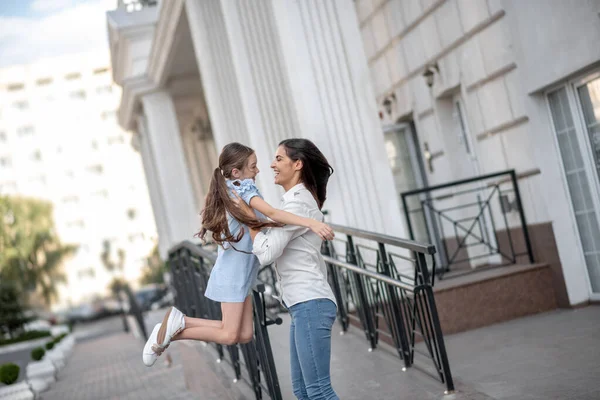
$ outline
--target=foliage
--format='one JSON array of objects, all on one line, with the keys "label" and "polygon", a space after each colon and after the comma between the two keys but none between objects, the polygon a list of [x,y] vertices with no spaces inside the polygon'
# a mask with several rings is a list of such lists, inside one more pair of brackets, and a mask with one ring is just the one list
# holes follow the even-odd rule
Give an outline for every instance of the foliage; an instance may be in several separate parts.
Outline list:
[{"label": "foliage", "polygon": [[46,343],[45,347],[47,350],[51,350],[53,349],[55,344],[54,341],[51,341]]},{"label": "foliage", "polygon": [[31,358],[35,361],[39,361],[44,357],[45,353],[45,352],[44,348],[40,347],[35,347],[31,352]]},{"label": "foliage", "polygon": [[168,272],[168,263],[162,260],[159,255],[158,246],[156,245],[153,249],[151,253],[146,257],[146,265],[142,273],[140,280],[140,285],[156,284],[160,284],[164,283],[164,272]]},{"label": "foliage", "polygon": [[51,336],[50,331],[37,331],[29,331],[25,332],[18,336],[14,338],[8,339],[6,340],[0,339],[0,346],[2,346],[31,340],[38,339]]},{"label": "foliage", "polygon": [[27,319],[24,315],[24,311],[19,300],[18,290],[15,284],[7,283],[0,283],[0,337],[5,334],[8,333],[11,338],[14,338],[15,333],[19,332],[27,321]]},{"label": "foliage", "polygon": [[20,371],[20,367],[13,363],[7,363],[0,366],[0,382],[1,382],[7,385],[13,384],[18,378]]},{"label": "foliage", "polygon": [[0,281],[14,283],[24,301],[33,292],[37,292],[48,306],[58,298],[57,284],[65,281],[65,277],[61,270],[64,259],[75,251],[76,247],[62,244],[55,233],[51,204],[40,200],[27,198],[0,196]]}]

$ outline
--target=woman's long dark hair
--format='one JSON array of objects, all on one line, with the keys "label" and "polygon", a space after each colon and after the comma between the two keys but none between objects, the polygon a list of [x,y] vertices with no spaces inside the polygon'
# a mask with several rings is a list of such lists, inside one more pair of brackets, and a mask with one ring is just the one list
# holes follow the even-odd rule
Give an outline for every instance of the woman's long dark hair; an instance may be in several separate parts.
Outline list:
[{"label": "woman's long dark hair", "polygon": [[212,240],[221,246],[225,242],[236,243],[240,241],[244,233],[243,227],[235,237],[230,231],[227,218],[227,212],[242,224],[254,229],[261,229],[265,227],[278,227],[282,224],[264,221],[254,218],[250,218],[236,206],[230,195],[230,190],[227,186],[226,179],[231,179],[233,169],[243,170],[247,165],[249,157],[253,154],[255,150],[236,142],[225,145],[219,157],[219,167],[214,170],[204,208],[201,213],[202,221],[202,229],[195,235],[203,240],[209,230],[212,234]]},{"label": "woman's long dark hair", "polygon": [[303,166],[301,173],[300,180],[304,185],[312,194],[321,210],[326,199],[326,190],[328,181],[334,170],[328,162],[326,158],[314,143],[306,139],[287,139],[282,141],[279,145],[284,147],[288,157],[294,161],[302,160]]}]

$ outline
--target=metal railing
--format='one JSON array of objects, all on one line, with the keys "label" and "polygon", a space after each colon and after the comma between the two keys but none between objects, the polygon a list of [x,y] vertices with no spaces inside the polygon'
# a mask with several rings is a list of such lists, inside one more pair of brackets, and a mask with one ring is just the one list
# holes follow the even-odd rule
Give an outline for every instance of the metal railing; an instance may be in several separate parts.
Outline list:
[{"label": "metal railing", "polygon": [[[393,344],[404,365],[404,369],[415,366],[426,370],[433,365],[432,374],[440,379],[446,386],[448,392],[455,390],[433,292],[433,279],[428,262],[435,268],[435,246],[375,233],[331,224],[337,235],[335,241],[324,243],[321,250],[328,269],[329,281],[338,303],[338,319],[343,331],[347,331],[352,321],[363,328],[371,350],[378,346],[380,337],[385,337]],[[176,305],[188,315],[211,319],[220,319],[220,309],[216,303],[203,296],[211,267],[216,259],[216,253],[186,241],[171,250],[169,260],[173,276],[173,285],[176,291]],[[267,384],[266,388],[274,399],[281,398],[266,326],[273,323],[282,323],[266,311],[266,305],[279,295],[274,266],[261,267],[259,278],[263,282],[260,286],[260,293],[254,292],[255,324],[255,346],[239,345],[246,361],[248,381],[255,390],[257,398],[261,398],[260,381],[261,370]],[[224,347],[229,351],[231,363],[238,377],[242,376],[238,346],[226,346],[216,345],[220,358],[224,358]]]},{"label": "metal railing", "polygon": [[328,276],[338,304],[338,319],[343,331],[347,331],[352,320],[362,327],[371,350],[377,347],[380,337],[385,336],[393,343],[406,369],[415,365],[415,356],[424,357],[428,364],[417,363],[421,367],[433,366],[435,375],[445,384],[448,392],[455,390],[433,291],[433,279],[428,266],[428,259],[435,266],[435,246],[351,228],[330,224],[337,234],[334,242],[325,242],[322,247],[322,253],[328,268]]},{"label": "metal railing", "polygon": [[[470,272],[477,267],[487,267],[516,264],[520,257],[526,257],[528,262],[533,263],[533,254],[515,170],[509,170],[405,192],[401,196],[410,238],[434,243],[438,249],[436,276],[442,278],[449,273],[455,276]],[[518,242],[514,239],[517,234],[523,239]]]},{"label": "metal railing", "polygon": [[[218,344],[214,344],[219,356],[218,362],[224,360],[230,363],[234,371],[236,380],[242,379],[253,389],[256,399],[263,399],[263,389],[268,393],[271,399],[276,400],[282,399],[279,383],[267,329],[269,325],[282,323],[281,318],[272,315],[266,310],[264,295],[265,290],[264,285],[259,285],[253,292],[254,318],[254,339],[251,343],[225,346]],[[217,320],[221,320],[221,311],[219,303],[212,301],[204,296],[205,291],[211,269],[217,257],[216,253],[205,249],[190,242],[183,242],[169,251],[169,263],[172,275],[172,281],[175,292],[175,304],[186,316]],[[230,357],[225,357],[225,349]]]}]

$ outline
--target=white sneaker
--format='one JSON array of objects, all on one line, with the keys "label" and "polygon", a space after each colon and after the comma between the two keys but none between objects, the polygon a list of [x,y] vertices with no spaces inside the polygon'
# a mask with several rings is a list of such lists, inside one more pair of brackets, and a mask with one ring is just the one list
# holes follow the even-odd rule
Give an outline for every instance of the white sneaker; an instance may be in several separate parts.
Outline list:
[{"label": "white sneaker", "polygon": [[146,366],[151,367],[156,361],[158,357],[165,349],[157,345],[157,341],[158,331],[160,330],[161,324],[159,323],[155,325],[155,326],[147,341],[143,350],[143,362]]},{"label": "white sneaker", "polygon": [[173,306],[172,309],[167,312],[162,323],[157,324],[154,328],[146,343],[143,353],[143,361],[146,366],[151,366],[155,363],[157,359],[169,345],[173,337],[185,329],[185,323],[184,314]]}]

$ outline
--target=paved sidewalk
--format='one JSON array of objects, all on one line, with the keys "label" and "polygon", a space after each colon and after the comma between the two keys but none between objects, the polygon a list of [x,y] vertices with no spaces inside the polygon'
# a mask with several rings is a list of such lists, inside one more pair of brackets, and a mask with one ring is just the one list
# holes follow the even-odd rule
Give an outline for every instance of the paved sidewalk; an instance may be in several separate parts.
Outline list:
[{"label": "paved sidewalk", "polygon": [[[393,350],[384,345],[372,352],[367,351],[368,346],[363,333],[355,329],[340,337],[338,325],[333,339],[332,380],[340,398],[346,400],[386,399],[405,400],[547,400],[600,400],[600,306],[591,306],[576,310],[559,310],[446,337],[446,343],[458,393],[445,396],[443,384],[414,368],[402,373],[402,364]],[[161,360],[151,369],[141,363],[142,342],[130,334],[108,333],[100,337],[94,335],[77,344],[73,355],[54,386],[41,397],[45,400],[129,399],[162,399],[249,400],[254,399],[244,382],[233,383],[230,366],[225,363],[216,364],[214,348],[196,342],[174,343],[169,352],[173,358],[173,366],[167,369]],[[269,327],[270,335],[284,400],[293,399],[289,375],[288,336],[289,322],[284,314],[284,325]],[[161,311],[148,314],[148,322],[152,323],[165,313]],[[183,374],[187,374],[188,383],[194,392],[186,390]],[[186,370],[182,365],[182,358],[186,359]]]},{"label": "paved sidewalk", "polygon": [[173,364],[171,368],[167,368],[160,359],[151,369],[144,366],[141,359],[141,351],[143,344],[139,339],[135,339],[131,334],[119,333],[114,333],[107,336],[92,339],[76,344],[74,351],[65,368],[60,372],[58,381],[52,386],[50,390],[42,394],[42,400],[98,400],[103,399],[126,400],[177,399],[175,400],[203,399],[200,395],[187,391],[184,381],[182,364],[178,358],[180,353],[176,351],[170,351],[173,358]]}]

